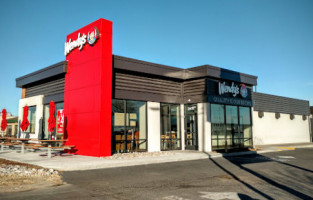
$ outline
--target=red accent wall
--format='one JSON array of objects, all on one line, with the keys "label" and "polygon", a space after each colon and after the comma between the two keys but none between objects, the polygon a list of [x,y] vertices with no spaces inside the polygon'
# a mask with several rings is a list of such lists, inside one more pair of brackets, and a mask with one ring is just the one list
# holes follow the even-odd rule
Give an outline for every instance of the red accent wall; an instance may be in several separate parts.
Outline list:
[{"label": "red accent wall", "polygon": [[111,110],[112,88],[112,22],[104,19],[100,19],[72,33],[67,36],[67,42],[71,39],[76,41],[78,33],[85,34],[94,30],[94,26],[98,28],[101,37],[91,46],[87,42],[81,50],[77,48],[73,49],[66,57],[68,64],[68,71],[65,77],[65,86],[64,107],[66,132],[65,135],[69,141],[65,144],[75,145],[77,151],[74,153],[81,155],[94,156],[99,157],[111,155]]}]

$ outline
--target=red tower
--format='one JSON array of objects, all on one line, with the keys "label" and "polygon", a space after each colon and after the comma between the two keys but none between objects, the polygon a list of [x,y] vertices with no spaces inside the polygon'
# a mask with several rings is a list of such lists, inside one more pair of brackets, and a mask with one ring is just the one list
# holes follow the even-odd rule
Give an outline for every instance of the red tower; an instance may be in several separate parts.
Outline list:
[{"label": "red tower", "polygon": [[82,155],[102,157],[111,155],[111,110],[112,88],[112,22],[104,19],[100,19],[68,35],[65,45],[65,53],[68,64],[68,69],[65,78],[64,105],[66,132],[68,140],[67,144],[75,145],[77,150],[77,154]]}]

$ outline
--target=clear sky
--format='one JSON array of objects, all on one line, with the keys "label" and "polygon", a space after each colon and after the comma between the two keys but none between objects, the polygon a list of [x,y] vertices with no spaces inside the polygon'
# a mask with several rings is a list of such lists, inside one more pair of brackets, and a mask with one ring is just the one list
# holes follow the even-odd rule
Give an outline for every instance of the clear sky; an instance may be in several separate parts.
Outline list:
[{"label": "clear sky", "polygon": [[21,89],[14,87],[16,78],[64,60],[64,43],[68,34],[100,18],[107,19],[113,21],[113,54],[183,68],[187,68],[207,64],[258,76],[258,82],[257,91],[259,92],[307,100],[313,105],[313,0],[191,0],[187,1],[181,0],[87,0],[81,1],[61,0],[0,0],[0,109],[4,108],[16,115],[18,114],[18,102],[21,96]]}]

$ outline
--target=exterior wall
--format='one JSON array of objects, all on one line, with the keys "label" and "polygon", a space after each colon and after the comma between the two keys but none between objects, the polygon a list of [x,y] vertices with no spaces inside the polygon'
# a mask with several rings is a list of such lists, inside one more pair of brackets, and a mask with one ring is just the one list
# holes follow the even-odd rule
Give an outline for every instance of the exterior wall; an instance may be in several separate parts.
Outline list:
[{"label": "exterior wall", "polygon": [[[44,120],[43,119],[43,109],[44,105],[43,104],[43,100],[44,96],[43,95],[39,95],[37,96],[21,99],[19,101],[19,111],[18,118],[19,124],[22,122],[23,118],[23,109],[26,105],[29,106],[36,106],[36,115],[35,130],[35,134],[29,134],[29,137],[32,138],[37,138],[39,137],[40,129],[40,121]],[[27,134],[23,132],[21,132],[20,138],[25,138]]]},{"label": "exterior wall", "polygon": [[291,98],[284,97],[273,95],[253,92],[254,111],[259,111],[277,113],[288,113],[296,115],[304,115],[308,116],[310,113],[309,101],[302,100]]},{"label": "exterior wall", "polygon": [[160,103],[154,102],[147,102],[147,114],[148,134],[148,152],[151,152],[160,151],[160,130],[161,126],[160,117]]},{"label": "exterior wall", "polygon": [[280,118],[278,119],[275,118],[275,113],[268,112],[264,112],[264,116],[260,119],[257,111],[252,111],[253,125],[253,142],[254,146],[260,145],[275,144],[297,143],[301,143],[310,142],[310,138],[308,118],[305,120],[302,119],[302,115],[295,115],[295,117],[292,121],[290,118],[290,114],[280,114]]},{"label": "exterior wall", "polygon": [[182,84],[179,82],[171,80],[163,79],[159,77],[150,77],[146,74],[141,74],[139,73],[135,75],[134,74],[130,74],[118,72],[114,72],[113,77],[113,98],[120,99],[129,99],[147,101],[161,102],[174,103],[180,103],[181,96]]},{"label": "exterior wall", "polygon": [[309,119],[310,119],[309,123],[311,124],[310,135],[311,136],[310,141],[313,142],[313,135],[312,137],[313,131],[313,114],[311,114]]},{"label": "exterior wall", "polygon": [[211,110],[210,112],[211,104],[209,103],[203,103],[203,137],[203,151],[207,152],[211,152],[212,151],[211,138]]},{"label": "exterior wall", "polygon": [[199,151],[203,151],[204,150],[203,146],[204,148],[204,122],[205,124],[204,119],[204,103],[198,103],[197,105],[197,109],[198,127],[197,132],[198,130],[198,149]]},{"label": "exterior wall", "polygon": [[181,147],[182,145],[181,149],[184,150],[185,150],[185,124],[184,109],[184,104],[180,104],[180,117],[181,133]]},{"label": "exterior wall", "polygon": [[26,87],[25,97],[27,98],[30,97],[40,95],[44,95],[46,96],[60,94],[64,95],[64,82],[65,80],[64,75],[59,75],[59,76],[52,80],[48,80],[42,81],[35,85],[29,86]]}]

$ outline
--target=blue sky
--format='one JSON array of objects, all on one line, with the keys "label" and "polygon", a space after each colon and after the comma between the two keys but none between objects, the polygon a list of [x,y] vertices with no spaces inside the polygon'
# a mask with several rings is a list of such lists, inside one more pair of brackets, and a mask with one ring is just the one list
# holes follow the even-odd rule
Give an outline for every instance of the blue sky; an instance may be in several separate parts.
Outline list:
[{"label": "blue sky", "polygon": [[64,60],[64,43],[67,35],[76,30],[100,18],[107,19],[113,21],[113,54],[182,68],[187,68],[207,64],[258,76],[257,92],[266,93],[307,100],[313,105],[313,0],[196,0],[192,1],[176,0],[124,0],[100,0],[77,1],[65,0],[61,1],[27,0],[0,0],[0,58],[0,109],[5,108],[17,116],[18,110],[18,101],[21,95],[21,89],[14,87],[16,78]]}]

